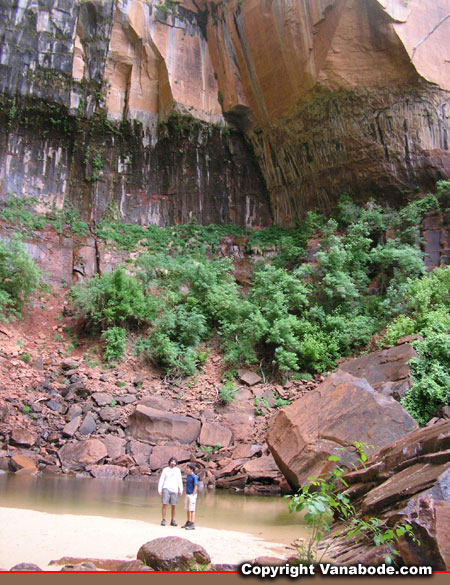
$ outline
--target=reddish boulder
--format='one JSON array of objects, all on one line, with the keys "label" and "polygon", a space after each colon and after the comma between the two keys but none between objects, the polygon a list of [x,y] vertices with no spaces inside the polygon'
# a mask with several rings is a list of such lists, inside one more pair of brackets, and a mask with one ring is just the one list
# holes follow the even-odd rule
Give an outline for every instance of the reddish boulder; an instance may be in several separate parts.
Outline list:
[{"label": "reddish boulder", "polygon": [[[374,391],[366,381],[352,376],[344,371],[339,370],[327,378],[319,387],[283,409],[271,420],[266,439],[269,447],[279,467],[292,487],[297,488],[307,481],[309,476],[319,476],[330,468],[329,456],[334,454],[340,457],[342,465],[349,464],[356,459],[350,450],[355,441],[361,441],[373,446],[377,450],[417,428],[417,424],[399,403]],[[341,447],[347,447],[350,449],[343,452]]]},{"label": "reddish boulder", "polygon": [[118,566],[115,570],[119,572],[146,572],[153,571],[153,569],[145,564],[141,561],[136,559],[137,560],[133,560],[124,562]]},{"label": "reddish boulder", "polygon": [[405,535],[401,538],[397,546],[405,564],[410,566],[427,565],[432,566],[434,571],[450,571],[450,533],[448,529],[450,525],[450,502],[436,501],[428,497],[421,497],[411,501],[402,520],[410,525],[415,536],[420,544]]},{"label": "reddish boulder", "polygon": [[106,435],[102,440],[107,450],[107,453],[110,460],[113,460],[125,454],[125,440],[119,437],[112,435]]},{"label": "reddish boulder", "polygon": [[107,450],[103,442],[98,439],[87,439],[89,440],[66,443],[59,451],[59,456],[63,466],[65,466],[75,470],[83,469],[86,465],[95,464],[107,456]]},{"label": "reddish boulder", "polygon": [[131,440],[129,443],[129,451],[137,465],[147,465],[149,462],[149,457],[152,452],[153,448],[151,445],[135,440]]},{"label": "reddish boulder", "polygon": [[171,414],[142,405],[138,405],[133,413],[129,416],[127,427],[127,433],[135,438],[152,441],[175,441],[181,443],[191,443],[197,440],[200,433],[201,423],[193,418]]},{"label": "reddish boulder", "polygon": [[214,446],[219,445],[222,447],[227,447],[231,444],[232,438],[232,432],[227,428],[223,426],[216,423],[210,423],[206,422],[203,423],[198,441],[200,445],[210,446]]},{"label": "reddish boulder", "polygon": [[252,437],[255,424],[255,417],[253,412],[232,412],[234,413],[224,414],[222,418],[222,424],[232,432],[233,438],[235,443],[247,440]]},{"label": "reddish boulder", "polygon": [[249,458],[253,457],[255,454],[259,453],[262,449],[261,445],[256,444],[240,443],[234,450],[232,455],[232,459]]},{"label": "reddish boulder", "polygon": [[90,472],[92,476],[96,478],[107,479],[118,479],[122,480],[128,475],[128,471],[125,467],[117,465],[110,465],[91,465],[86,467],[86,471]]},{"label": "reddish boulder", "polygon": [[428,463],[417,463],[402,470],[391,477],[370,491],[364,498],[361,504],[361,507],[364,513],[377,513],[398,502],[430,488],[439,489],[439,478],[445,473],[445,478],[444,482],[448,487],[450,478],[450,461],[440,465],[436,465]]},{"label": "reddish boulder", "polygon": [[252,386],[260,382],[263,379],[257,374],[249,370],[243,369],[239,369],[238,372],[241,381],[242,381],[249,386]]},{"label": "reddish boulder", "polygon": [[114,398],[111,394],[99,392],[97,393],[93,393],[91,398],[95,401],[97,405],[101,407],[110,405],[113,402]]},{"label": "reddish boulder", "polygon": [[62,434],[67,437],[72,438],[75,433],[78,429],[81,424],[82,418],[81,414],[80,416],[77,416],[65,425],[62,431]]},{"label": "reddish boulder", "polygon": [[340,365],[340,369],[356,377],[366,379],[373,389],[387,396],[391,396],[396,400],[400,400],[411,386],[409,360],[417,355],[412,346],[407,343],[404,343],[391,348],[378,351],[357,358]]},{"label": "reddish boulder", "polygon": [[36,439],[36,435],[28,430],[21,428],[14,428],[11,433],[10,440],[11,444],[23,447],[31,447],[35,445]]},{"label": "reddish boulder", "polygon": [[42,570],[40,567],[33,563],[19,563],[11,568],[9,572],[42,572]]},{"label": "reddish boulder", "polygon": [[149,461],[149,465],[152,470],[160,469],[167,466],[170,457],[175,457],[179,462],[190,461],[191,452],[180,445],[163,445],[161,446],[155,446],[152,451]]},{"label": "reddish boulder", "polygon": [[199,570],[203,569],[210,564],[211,560],[209,555],[203,547],[186,539],[175,536],[169,536],[149,541],[140,548],[137,555],[137,559],[142,561],[147,565],[158,571],[189,570]]},{"label": "reddish boulder", "polygon": [[25,474],[33,474],[37,472],[36,464],[33,459],[26,455],[22,454],[16,454],[11,457],[10,462],[11,467],[16,473]]},{"label": "reddish boulder", "polygon": [[271,481],[277,477],[281,477],[280,471],[273,457],[270,455],[257,458],[249,461],[244,464],[242,468],[243,472],[247,473],[250,481]]}]

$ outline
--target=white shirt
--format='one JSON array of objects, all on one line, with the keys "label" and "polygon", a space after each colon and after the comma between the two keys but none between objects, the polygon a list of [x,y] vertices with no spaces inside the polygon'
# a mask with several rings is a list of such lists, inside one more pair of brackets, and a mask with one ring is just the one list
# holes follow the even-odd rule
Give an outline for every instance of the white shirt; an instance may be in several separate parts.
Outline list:
[{"label": "white shirt", "polygon": [[172,467],[167,467],[163,469],[163,470],[159,480],[158,487],[158,491],[161,495],[162,490],[166,489],[171,492],[176,493],[183,494],[183,485],[181,472],[178,467],[170,468]]}]

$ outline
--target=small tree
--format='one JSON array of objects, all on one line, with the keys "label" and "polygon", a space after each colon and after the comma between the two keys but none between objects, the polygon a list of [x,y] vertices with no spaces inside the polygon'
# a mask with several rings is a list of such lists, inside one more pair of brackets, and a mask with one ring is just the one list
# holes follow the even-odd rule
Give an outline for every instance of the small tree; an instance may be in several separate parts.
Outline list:
[{"label": "small tree", "polygon": [[21,316],[21,310],[32,292],[38,287],[40,278],[39,270],[25,250],[21,241],[17,237],[10,240],[4,240],[0,239],[0,320],[8,320],[9,318]]}]

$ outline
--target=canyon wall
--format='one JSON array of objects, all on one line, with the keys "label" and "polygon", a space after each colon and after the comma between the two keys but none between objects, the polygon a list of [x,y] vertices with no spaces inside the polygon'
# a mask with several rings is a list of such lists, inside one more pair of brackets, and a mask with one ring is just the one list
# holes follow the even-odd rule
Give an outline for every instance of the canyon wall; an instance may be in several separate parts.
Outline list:
[{"label": "canyon wall", "polygon": [[260,0],[204,0],[203,5],[209,12],[207,38],[219,85],[225,116],[229,123],[243,130],[251,143],[261,165],[273,203],[274,218],[281,223],[288,223],[312,207],[331,208],[340,192],[348,192],[360,199],[376,196],[387,197],[394,203],[410,192],[432,188],[436,180],[450,176],[450,159],[448,147],[450,70],[448,55],[450,32],[450,2],[446,0],[429,1],[413,0],[301,0],[294,1]]},{"label": "canyon wall", "polygon": [[69,202],[81,210],[83,218],[97,223],[111,208],[124,221],[145,224],[165,225],[196,220],[201,223],[233,223],[250,226],[268,225],[272,221],[264,180],[251,150],[240,132],[230,129],[224,120],[218,98],[217,84],[198,15],[193,11],[170,3],[134,0],[98,0],[78,2],[74,0],[0,0],[0,200],[9,193],[37,199],[40,210],[55,205],[58,209]]},{"label": "canyon wall", "polygon": [[162,225],[184,222],[194,218],[201,223],[233,223],[257,227],[275,222],[289,226],[311,208],[331,209],[342,192],[349,192],[359,201],[374,196],[394,205],[417,193],[432,189],[437,179],[450,178],[450,155],[448,147],[450,71],[448,52],[450,33],[450,0],[53,0],[0,0],[0,200],[9,193],[36,198],[42,204],[60,207],[70,202],[80,209],[84,218],[97,223],[112,206],[123,221]]}]

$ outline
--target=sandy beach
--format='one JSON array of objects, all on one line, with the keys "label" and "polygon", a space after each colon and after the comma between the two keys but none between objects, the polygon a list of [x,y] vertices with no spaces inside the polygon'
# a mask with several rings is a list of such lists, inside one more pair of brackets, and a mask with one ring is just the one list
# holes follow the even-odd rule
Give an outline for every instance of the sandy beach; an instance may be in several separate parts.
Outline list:
[{"label": "sandy beach", "polygon": [[8,570],[19,562],[33,562],[45,570],[58,571],[60,567],[48,563],[64,556],[129,560],[134,559],[141,545],[153,539],[165,536],[177,536],[184,537],[203,546],[208,551],[213,563],[239,563],[262,555],[279,556],[286,556],[285,544],[267,542],[255,536],[241,532],[199,527],[194,531],[187,532],[179,527],[161,526],[153,523],[136,520],[61,514],[53,514],[17,508],[0,508],[0,569]]}]

